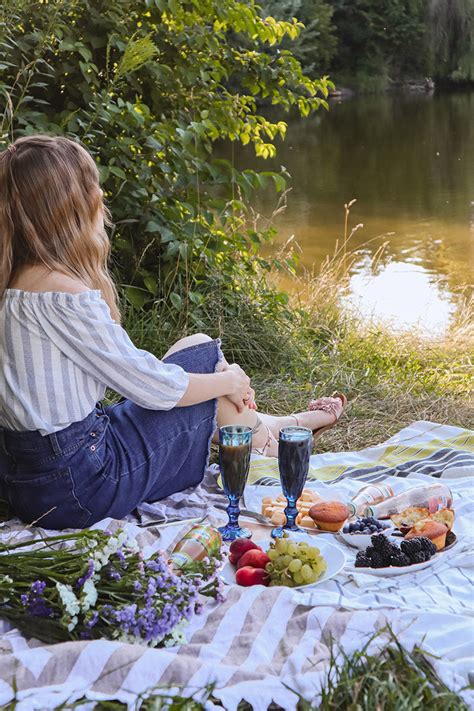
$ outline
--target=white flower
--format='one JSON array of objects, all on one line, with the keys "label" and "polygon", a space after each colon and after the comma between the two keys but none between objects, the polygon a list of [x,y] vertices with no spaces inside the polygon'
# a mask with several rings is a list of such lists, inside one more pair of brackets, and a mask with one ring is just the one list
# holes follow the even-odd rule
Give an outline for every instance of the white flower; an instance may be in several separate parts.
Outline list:
[{"label": "white flower", "polygon": [[70,585],[64,585],[60,583],[56,583],[56,588],[60,596],[63,606],[68,614],[73,617],[80,612],[80,604],[78,599],[74,593]]},{"label": "white flower", "polygon": [[78,618],[77,616],[73,616],[71,619],[71,620],[67,626],[67,630],[70,631],[71,631],[74,629],[78,622]]},{"label": "white flower", "polygon": [[96,601],[97,603],[98,594],[97,590],[92,579],[88,579],[84,584],[82,588],[81,601],[81,607],[83,612],[88,610],[95,605]]}]

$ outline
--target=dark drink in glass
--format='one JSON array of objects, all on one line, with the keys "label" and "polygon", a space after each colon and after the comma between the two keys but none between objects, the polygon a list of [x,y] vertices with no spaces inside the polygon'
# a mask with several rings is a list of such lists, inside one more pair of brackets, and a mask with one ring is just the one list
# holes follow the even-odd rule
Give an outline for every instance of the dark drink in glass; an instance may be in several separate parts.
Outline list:
[{"label": "dark drink in glass", "polygon": [[294,426],[290,426],[280,429],[278,448],[278,459],[280,478],[283,492],[288,502],[285,512],[287,520],[285,525],[272,530],[272,537],[281,537],[285,531],[302,531],[294,522],[298,513],[296,503],[302,492],[308,475],[310,457],[312,449],[312,433],[310,429]]},{"label": "dark drink in glass", "polygon": [[252,431],[250,427],[239,425],[230,425],[219,428],[219,454],[221,475],[224,491],[230,501],[227,510],[229,518],[228,525],[219,528],[224,541],[231,541],[242,537],[247,538],[251,537],[251,532],[247,529],[239,527],[238,520],[240,512],[239,501],[243,493],[248,476],[249,469],[252,438]]}]

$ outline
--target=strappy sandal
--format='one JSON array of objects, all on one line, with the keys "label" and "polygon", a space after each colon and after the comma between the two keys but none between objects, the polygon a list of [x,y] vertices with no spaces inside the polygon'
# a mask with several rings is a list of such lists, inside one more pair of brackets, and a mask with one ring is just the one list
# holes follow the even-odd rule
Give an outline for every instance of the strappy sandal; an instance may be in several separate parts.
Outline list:
[{"label": "strappy sandal", "polygon": [[[334,415],[335,419],[334,422],[320,427],[313,430],[313,441],[316,442],[321,437],[323,433],[332,428],[337,424],[345,409],[347,404],[347,397],[342,393],[336,392],[331,395],[331,399],[339,399],[342,404],[342,409],[339,410],[339,406],[333,402],[327,402],[330,398],[325,397],[311,400],[308,402],[308,411],[317,411],[319,410]],[[295,414],[290,414],[295,420],[297,426],[300,426],[298,418]]]},{"label": "strappy sandal", "polygon": [[269,427],[261,421],[257,414],[257,421],[255,425],[252,430],[252,435],[256,433],[261,425],[264,426],[267,432],[267,438],[262,448],[252,447],[252,451],[262,456],[267,456],[266,453],[270,445],[275,439],[275,438]]}]

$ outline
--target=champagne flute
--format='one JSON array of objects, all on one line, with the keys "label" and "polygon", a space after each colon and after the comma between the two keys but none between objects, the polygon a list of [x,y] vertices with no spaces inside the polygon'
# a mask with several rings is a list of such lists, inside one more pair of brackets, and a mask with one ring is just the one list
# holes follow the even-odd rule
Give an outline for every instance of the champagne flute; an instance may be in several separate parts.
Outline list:
[{"label": "champagne flute", "polygon": [[306,481],[309,469],[309,462],[312,449],[312,431],[307,428],[296,426],[289,426],[281,429],[279,434],[278,451],[278,462],[282,489],[287,501],[285,512],[287,521],[285,525],[274,528],[271,533],[272,537],[277,538],[282,537],[285,531],[298,532],[303,532],[301,528],[295,524],[295,520],[298,513],[296,502],[301,495]]},{"label": "champagne flute", "polygon": [[239,501],[243,493],[248,476],[249,471],[252,436],[252,430],[249,426],[237,425],[229,425],[219,428],[219,449],[220,469],[224,491],[230,501],[227,510],[229,521],[226,525],[217,529],[221,532],[223,541],[232,541],[238,538],[250,538],[252,534],[248,529],[239,527],[238,520],[240,514]]}]

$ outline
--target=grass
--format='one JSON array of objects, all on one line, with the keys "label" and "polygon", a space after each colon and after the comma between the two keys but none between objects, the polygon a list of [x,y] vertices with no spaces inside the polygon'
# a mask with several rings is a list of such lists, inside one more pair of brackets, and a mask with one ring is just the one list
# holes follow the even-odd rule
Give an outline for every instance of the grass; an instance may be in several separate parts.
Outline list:
[{"label": "grass", "polygon": [[[380,442],[415,420],[429,420],[474,429],[473,387],[474,383],[474,310],[467,294],[459,303],[457,316],[443,339],[428,339],[415,331],[397,334],[382,326],[367,322],[360,316],[347,310],[342,298],[347,289],[354,255],[349,249],[350,239],[358,227],[349,232],[348,225],[350,203],[346,208],[346,230],[343,240],[317,274],[296,274],[293,270],[264,272],[244,275],[231,291],[218,275],[209,277],[204,304],[197,310],[179,313],[160,304],[147,313],[126,312],[125,323],[135,342],[159,355],[163,354],[170,344],[187,333],[201,331],[222,339],[224,351],[228,360],[238,362],[251,375],[260,410],[280,414],[304,409],[309,398],[338,390],[347,393],[350,405],[340,425],[329,432],[318,444],[319,451],[359,449]],[[273,295],[282,282],[290,294]],[[374,269],[383,255],[380,250],[373,258]],[[287,255],[278,255],[280,264],[284,263]]]},{"label": "grass", "polygon": [[[468,711],[468,707],[458,695],[450,691],[435,673],[429,657],[420,649],[414,648],[410,653],[402,647],[393,632],[387,627],[375,634],[360,650],[350,655],[330,644],[330,656],[328,669],[322,686],[321,697],[316,700],[299,697],[297,711],[414,711],[428,709],[432,711]],[[136,700],[135,709],[143,711],[204,711],[207,702],[211,701],[220,708],[220,701],[213,696],[214,687],[210,685],[189,697],[178,694],[172,695],[165,689],[151,689]],[[103,701],[94,706],[94,711],[121,711],[127,708],[125,704],[115,701]],[[369,653],[370,644],[383,633],[388,634],[388,643],[377,653]],[[88,700],[83,698],[71,704],[66,703],[56,710],[80,709]],[[242,700],[237,711],[252,711],[252,706]],[[274,702],[267,711],[279,711],[283,708]],[[5,711],[15,711],[16,701],[5,707]]]}]

